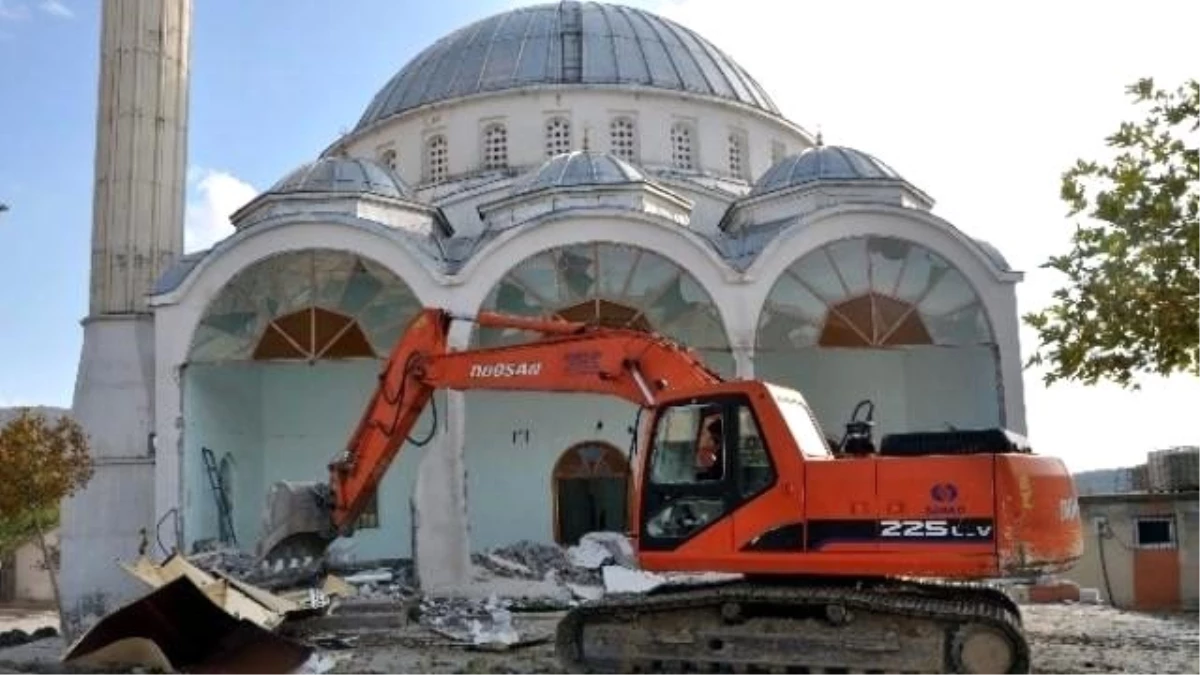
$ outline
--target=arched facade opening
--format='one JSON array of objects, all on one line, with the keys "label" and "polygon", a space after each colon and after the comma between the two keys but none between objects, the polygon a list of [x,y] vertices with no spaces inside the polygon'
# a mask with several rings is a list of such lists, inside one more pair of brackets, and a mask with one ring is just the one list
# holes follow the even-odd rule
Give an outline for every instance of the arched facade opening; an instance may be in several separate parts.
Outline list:
[{"label": "arched facade opening", "polygon": [[989,318],[978,293],[969,280],[943,256],[925,246],[896,237],[866,236],[838,240],[806,253],[782,271],[768,295],[758,321],[755,350],[756,373],[804,392],[829,436],[838,438],[856,403],[868,398],[876,403],[877,434],[922,430],[1003,426],[1004,405],[999,376],[999,352]]},{"label": "arched facade opening", "polygon": [[[552,542],[563,522],[592,522],[577,503],[553,500],[556,466],[564,449],[586,442],[627,449],[637,415],[637,406],[616,398],[591,394],[523,393],[468,391],[465,395],[467,490],[472,548],[479,550],[524,539]],[[557,317],[599,325],[631,328],[661,333],[699,352],[700,357],[724,375],[733,376],[734,364],[726,331],[714,299],[688,270],[653,250],[611,242],[586,242],[553,247],[525,258],[502,275],[483,300],[480,310],[527,316]],[[523,332],[477,327],[471,338],[472,346],[487,347],[515,344],[531,337]],[[502,487],[489,478],[502,474],[510,477]],[[515,474],[508,468],[518,462],[525,470]]]},{"label": "arched facade opening", "polygon": [[[727,334],[714,300],[691,273],[670,259],[644,248],[611,242],[588,242],[553,248],[531,256],[513,267],[495,286],[485,299],[481,309],[519,315],[555,317],[592,324],[659,332],[699,352],[706,362],[726,375],[733,375],[733,364]],[[473,343],[483,346],[510,344],[529,338],[523,331],[485,328],[476,332]]]},{"label": "arched facade opening", "polygon": [[572,446],[563,452],[555,464],[552,473],[552,502],[554,506],[554,540],[561,545],[575,545],[586,532],[609,531],[624,532],[628,522],[628,483],[630,472],[628,462],[617,448],[606,442],[586,441]]},{"label": "arched facade opening", "polygon": [[[240,269],[214,296],[199,319],[182,372],[184,519],[185,547],[221,535],[219,507],[208,484],[200,449],[206,447],[223,458],[220,474],[233,509],[232,523],[238,545],[250,551],[259,536],[259,517],[269,485],[280,480],[327,480],[327,464],[344,446],[377,384],[377,375],[396,340],[422,306],[409,286],[396,274],[371,258],[342,250],[312,249],[275,254]],[[410,540],[409,496],[418,453],[407,450],[385,478],[376,497],[360,519],[353,541],[353,555],[375,557],[406,555]]]}]

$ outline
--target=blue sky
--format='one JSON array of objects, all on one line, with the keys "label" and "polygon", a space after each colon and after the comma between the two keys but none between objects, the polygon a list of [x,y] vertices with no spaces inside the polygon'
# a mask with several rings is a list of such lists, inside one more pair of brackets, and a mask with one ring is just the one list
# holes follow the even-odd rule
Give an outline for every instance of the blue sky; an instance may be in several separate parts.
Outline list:
[{"label": "blue sky", "polygon": [[[935,211],[971,234],[993,241],[1027,277],[1018,294],[1022,312],[1046,304],[1057,280],[1036,266],[1066,246],[1072,226],[1057,195],[1059,174],[1080,156],[1101,156],[1104,139],[1130,112],[1122,87],[1143,74],[1174,84],[1196,74],[1192,30],[1200,21],[1200,2],[1146,2],[1137,6],[1077,1],[981,3],[796,2],[740,0],[734,13],[726,0],[630,0],[694,28],[730,54],[763,84],[787,116],[810,129],[822,128],[829,143],[853,145],[874,153],[938,200]],[[319,151],[355,122],[377,89],[417,51],[460,25],[518,3],[479,0],[433,3],[404,0],[194,0],[189,156],[189,225],[220,229],[228,212]],[[79,320],[86,312],[100,4],[97,0],[0,0],[0,200],[12,208],[0,216],[0,406],[21,403],[70,405],[82,334]],[[1149,379],[1139,395],[1113,387],[1041,386],[1036,372],[1025,377],[1030,436],[1077,467],[1132,463],[1158,445],[1200,442],[1192,409],[1200,388],[1195,378]],[[1131,29],[1130,22],[1145,17],[1154,30]],[[1095,419],[1120,421],[1098,429]]]}]

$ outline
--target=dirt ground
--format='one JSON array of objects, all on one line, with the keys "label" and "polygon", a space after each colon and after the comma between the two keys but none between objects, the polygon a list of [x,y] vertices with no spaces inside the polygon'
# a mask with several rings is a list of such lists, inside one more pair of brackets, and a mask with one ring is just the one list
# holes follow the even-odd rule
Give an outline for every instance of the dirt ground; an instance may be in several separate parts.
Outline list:
[{"label": "dirt ground", "polygon": [[[1195,614],[1151,615],[1092,605],[1031,605],[1023,607],[1025,625],[1033,648],[1033,673],[1200,673],[1200,622]],[[476,651],[449,645],[446,640],[414,624],[408,628],[356,631],[356,640],[351,648],[323,648],[310,670],[337,673],[552,673],[561,671],[554,656],[551,641],[498,653]],[[63,672],[57,659],[64,649],[60,639],[49,639],[0,651],[0,672]],[[523,636],[550,638],[561,613],[517,614],[514,623]],[[0,611],[0,632],[20,626],[24,630],[57,623],[43,613],[34,617]]]}]

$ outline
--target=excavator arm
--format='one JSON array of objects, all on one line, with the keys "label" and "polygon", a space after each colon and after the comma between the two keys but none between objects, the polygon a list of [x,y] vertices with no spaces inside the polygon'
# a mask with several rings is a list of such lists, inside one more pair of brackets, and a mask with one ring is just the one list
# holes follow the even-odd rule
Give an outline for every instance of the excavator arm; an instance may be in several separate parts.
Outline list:
[{"label": "excavator arm", "polygon": [[[420,444],[433,439],[411,439],[411,434],[421,414],[431,404],[435,390],[493,390],[592,393],[615,396],[643,406],[653,406],[662,392],[717,384],[723,380],[685,348],[663,337],[634,330],[609,328],[559,320],[518,317],[486,312],[474,317],[456,317],[441,309],[429,308],[418,314],[398,341],[379,377],[379,382],[344,451],[330,463],[328,484],[278,483],[270,490],[259,554],[263,559],[318,557],[335,537],[348,535],[407,440]],[[457,351],[448,351],[449,328],[455,319],[472,321],[483,327],[524,330],[534,335],[529,341],[513,345]]]}]

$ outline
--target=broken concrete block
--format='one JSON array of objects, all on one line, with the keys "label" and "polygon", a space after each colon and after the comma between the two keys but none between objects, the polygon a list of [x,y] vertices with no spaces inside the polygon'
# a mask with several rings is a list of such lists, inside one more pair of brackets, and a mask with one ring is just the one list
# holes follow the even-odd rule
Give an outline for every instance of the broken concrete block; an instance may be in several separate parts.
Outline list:
[{"label": "broken concrete block", "polygon": [[634,570],[616,565],[608,565],[602,568],[605,591],[610,594],[631,593],[644,593],[666,582],[665,578],[655,573],[639,570]]}]

